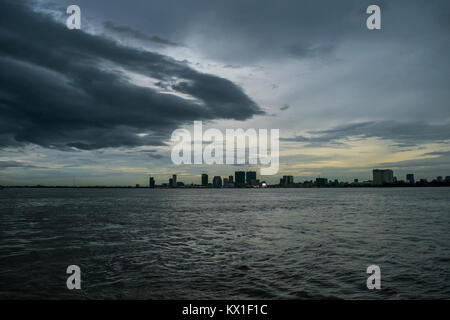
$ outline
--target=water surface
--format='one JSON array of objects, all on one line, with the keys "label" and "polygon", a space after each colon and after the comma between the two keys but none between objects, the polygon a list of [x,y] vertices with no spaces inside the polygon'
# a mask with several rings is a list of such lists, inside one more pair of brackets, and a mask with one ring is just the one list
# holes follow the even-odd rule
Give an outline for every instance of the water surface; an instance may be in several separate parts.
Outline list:
[{"label": "water surface", "polygon": [[[59,189],[25,189],[9,188],[0,190],[0,298],[27,298],[150,299],[302,299],[317,298],[384,299],[450,298],[450,188],[362,188],[340,189]],[[82,290],[69,291],[66,287],[66,267],[72,264],[80,266],[82,273]],[[373,264],[381,267],[381,290],[369,291],[366,286],[366,267]]]}]

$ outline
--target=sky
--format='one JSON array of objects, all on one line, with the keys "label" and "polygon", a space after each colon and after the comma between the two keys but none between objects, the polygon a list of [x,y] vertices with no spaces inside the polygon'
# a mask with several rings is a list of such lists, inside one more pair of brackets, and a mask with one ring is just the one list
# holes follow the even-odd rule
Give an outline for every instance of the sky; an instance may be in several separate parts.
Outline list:
[{"label": "sky", "polygon": [[[157,184],[167,182],[171,174],[178,174],[178,181],[200,183],[200,173],[227,176],[238,170],[260,169],[254,165],[174,165],[170,159],[172,131],[181,128],[191,128],[194,121],[203,121],[205,128],[280,129],[280,167],[278,175],[260,177],[269,182],[277,182],[282,175],[293,175],[296,182],[324,177],[346,181],[371,179],[372,168],[391,168],[400,181],[408,172],[430,180],[438,176],[450,176],[450,62],[450,3],[446,1],[430,1],[322,0],[318,1],[216,0],[157,1],[141,0],[95,0],[47,1],[1,0],[0,8],[0,185],[147,185],[149,175],[154,176]],[[76,3],[81,9],[81,30],[69,30],[66,26],[66,7]],[[373,3],[381,7],[381,30],[370,30],[366,27],[367,7]]]}]

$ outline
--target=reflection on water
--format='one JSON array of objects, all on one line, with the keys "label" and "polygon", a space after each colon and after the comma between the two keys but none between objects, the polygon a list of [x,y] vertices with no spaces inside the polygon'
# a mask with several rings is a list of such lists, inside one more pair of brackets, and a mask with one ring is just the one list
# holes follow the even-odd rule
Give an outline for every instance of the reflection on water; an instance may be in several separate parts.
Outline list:
[{"label": "reflection on water", "polygon": [[[204,189],[168,190],[144,189],[0,189],[0,298],[203,299],[255,299],[362,298],[366,299],[419,298],[448,298],[450,294],[450,188],[430,188],[354,189]],[[71,264],[80,265],[82,272],[82,290],[69,291],[66,287],[66,267]],[[381,266],[381,290],[369,291],[366,286],[366,267],[372,264]]]}]

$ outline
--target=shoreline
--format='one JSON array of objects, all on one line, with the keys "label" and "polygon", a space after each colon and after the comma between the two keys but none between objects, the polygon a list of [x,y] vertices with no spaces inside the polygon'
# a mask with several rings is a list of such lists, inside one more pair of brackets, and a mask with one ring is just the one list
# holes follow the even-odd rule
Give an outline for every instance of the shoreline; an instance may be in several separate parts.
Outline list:
[{"label": "shoreline", "polygon": [[333,189],[366,188],[427,188],[446,187],[450,187],[450,183],[443,183],[441,184],[413,185],[388,185],[376,186],[366,185],[354,186],[350,185],[346,186],[303,186],[281,187],[276,185],[263,188],[259,187],[230,187],[221,188],[207,187],[195,186],[175,187],[177,188],[169,187],[165,187],[157,186],[153,188],[148,187],[122,186],[39,186],[0,186],[0,189],[11,189],[15,188],[24,189],[50,189],[48,188],[57,189],[212,189],[216,190],[223,189]]}]

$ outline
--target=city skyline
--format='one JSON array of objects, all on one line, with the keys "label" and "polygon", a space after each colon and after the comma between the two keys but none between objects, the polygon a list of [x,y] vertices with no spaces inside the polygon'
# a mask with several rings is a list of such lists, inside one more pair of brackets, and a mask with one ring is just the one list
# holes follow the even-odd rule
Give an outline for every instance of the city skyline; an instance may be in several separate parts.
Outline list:
[{"label": "city skyline", "polygon": [[[404,180],[394,175],[393,169],[372,169],[372,180],[360,181],[356,178],[351,181],[339,181],[339,179],[330,179],[323,177],[318,177],[312,180],[294,181],[295,177],[290,175],[285,175],[281,177],[278,184],[272,184],[272,186],[288,187],[292,187],[300,184],[320,187],[325,186],[339,187],[340,186],[379,186],[390,185],[421,186],[432,185],[437,183],[441,183],[447,186],[450,182],[450,175],[446,176],[438,176],[430,181],[424,178],[416,179],[415,173],[407,173]],[[176,184],[177,179],[177,175],[173,174],[168,183],[164,182],[159,185],[155,185],[154,177],[150,176],[148,188],[161,187],[167,187],[171,188],[191,186],[217,188],[250,187],[258,186],[266,187],[270,186],[265,180],[257,179],[256,171],[235,171],[234,176],[230,175],[226,177],[218,176],[214,175],[212,181],[208,180],[210,176],[206,173],[201,173],[201,181],[198,183],[185,184],[184,181],[178,181],[179,185]],[[135,187],[141,187],[137,183]]]},{"label": "city skyline", "polygon": [[[433,5],[403,1],[382,5],[383,26],[381,30],[368,30],[365,23],[367,3],[350,1],[323,1],[309,4],[306,8],[298,1],[287,1],[285,7],[273,2],[262,4],[256,1],[205,4],[202,0],[189,4],[169,1],[140,3],[142,10],[126,10],[133,2],[81,0],[77,2],[81,9],[81,30],[69,30],[66,26],[68,0],[56,1],[7,1],[0,4],[1,28],[5,30],[0,36],[1,94],[4,105],[0,119],[0,185],[72,185],[74,178],[78,185],[144,185],[149,174],[159,180],[171,171],[189,183],[195,182],[203,171],[211,171],[224,178],[237,167],[232,165],[174,165],[170,160],[170,135],[175,129],[188,127],[195,120],[204,121],[205,128],[267,128],[280,130],[280,175],[263,177],[270,183],[276,183],[281,175],[293,175],[296,179],[309,180],[319,177],[351,181],[370,179],[372,168],[391,168],[401,177],[414,171],[417,179],[433,179],[450,171],[450,116],[448,83],[450,79],[448,24],[444,14],[449,2],[437,1]],[[259,166],[247,165],[241,169],[259,171]],[[30,36],[29,29],[40,30],[42,34]],[[245,19],[233,19],[243,12],[247,13]]]},{"label": "city skyline", "polygon": [[[314,179],[297,181],[295,176],[289,175],[280,176],[278,183],[270,183],[263,179],[257,179],[257,171],[235,171],[233,175],[224,176],[210,175],[207,173],[202,173],[199,178],[199,181],[191,182],[180,181],[177,174],[170,174],[166,180],[157,181],[154,176],[149,176],[146,184],[137,183],[133,185],[81,185],[76,183],[75,177],[73,177],[73,185],[61,185],[61,187],[123,187],[128,188],[133,186],[137,188],[145,187],[152,188],[204,187],[213,188],[269,187],[273,186],[286,187],[297,187],[302,185],[308,187],[346,187],[350,186],[355,187],[380,186],[437,186],[435,185],[449,186],[450,182],[450,175],[445,176],[441,175],[429,180],[425,178],[416,177],[414,173],[410,173],[406,174],[404,179],[394,174],[393,170],[389,169],[372,169],[372,179],[362,180],[355,178],[351,181],[346,180],[332,179],[325,177],[317,177]],[[58,185],[18,185],[21,187],[58,187]],[[8,187],[8,185],[4,186],[0,185],[0,187]],[[9,186],[14,187],[14,185]]]},{"label": "city skyline", "polygon": [[378,186],[385,184],[399,184],[414,185],[427,184],[431,182],[450,182],[450,175],[440,175],[433,177],[425,177],[409,172],[403,175],[396,175],[392,169],[385,169],[375,168],[370,171],[370,177],[366,179],[353,178],[347,179],[341,179],[334,177],[317,176],[308,178],[302,176],[286,175],[280,174],[272,176],[260,176],[257,180],[258,174],[256,170],[242,170],[234,171],[234,175],[211,175],[205,172],[198,175],[189,176],[190,179],[181,181],[177,178],[182,177],[187,177],[176,173],[167,173],[156,175],[149,175],[138,182],[111,184],[85,183],[75,176],[71,177],[72,184],[21,184],[17,183],[13,184],[0,184],[0,187],[29,186],[81,187],[85,186],[106,187],[159,187],[163,186],[170,187],[177,187],[177,182],[187,186],[214,186],[216,177],[220,179],[220,187],[225,186],[229,183],[228,187],[247,186],[257,185],[263,182],[268,186],[280,185],[281,186],[287,186],[299,183],[311,183],[315,182],[319,185],[329,185],[342,183],[357,186],[369,185]]},{"label": "city skyline", "polygon": [[[339,179],[329,179],[325,177],[317,177],[311,180],[294,181],[295,176],[289,175],[283,175],[280,179],[278,184],[271,184],[283,187],[288,187],[300,184],[313,184],[317,186],[342,186],[342,184],[356,186],[361,186],[406,185],[415,185],[422,186],[431,183],[450,183],[450,175],[444,176],[438,176],[430,181],[424,178],[416,178],[414,173],[409,173],[405,175],[405,179],[396,176],[392,169],[372,169],[372,180],[360,181],[356,178],[351,181],[339,181]],[[210,175],[205,172],[201,174],[201,181],[198,183],[191,183],[190,186],[195,186],[221,188],[259,186],[271,186],[264,179],[257,179],[257,171],[235,171],[234,176],[230,175],[226,177],[218,176],[214,175],[210,183]],[[188,186],[184,181],[180,181],[178,185],[172,181],[177,181],[177,175],[172,173],[172,178],[169,178],[169,183],[164,182],[157,186],[175,187]],[[156,187],[154,177],[150,175],[148,187]],[[136,186],[140,186],[138,183]]]}]

